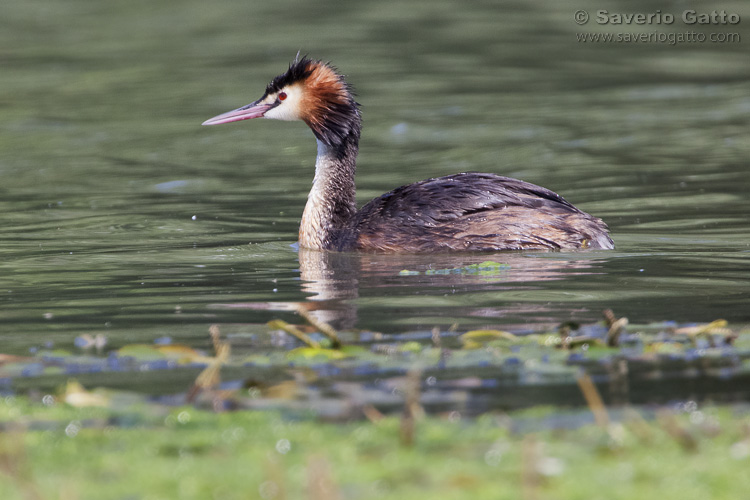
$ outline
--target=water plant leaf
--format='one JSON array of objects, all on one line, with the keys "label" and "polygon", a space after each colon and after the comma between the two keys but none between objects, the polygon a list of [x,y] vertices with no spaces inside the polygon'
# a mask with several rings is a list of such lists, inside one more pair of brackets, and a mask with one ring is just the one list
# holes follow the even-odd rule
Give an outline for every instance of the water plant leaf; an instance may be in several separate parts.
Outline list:
[{"label": "water plant leaf", "polygon": [[135,358],[143,361],[165,359],[175,360],[181,363],[199,362],[206,361],[208,358],[201,352],[187,346],[178,344],[160,345],[138,344],[131,344],[122,347],[117,351],[120,356],[126,356]]},{"label": "water plant leaf", "polygon": [[675,333],[694,337],[706,334],[720,334],[724,335],[728,333],[732,334],[731,330],[727,329],[728,321],[721,319],[706,324],[680,328],[674,331]]},{"label": "water plant leaf", "polygon": [[418,353],[422,351],[423,346],[419,342],[413,341],[408,341],[398,346],[398,352],[407,352]]},{"label": "water plant leaf", "polygon": [[275,399],[284,399],[289,400],[295,398],[301,390],[299,383],[295,380],[287,380],[266,388],[262,392],[265,397]]},{"label": "water plant leaf", "polygon": [[644,352],[648,353],[665,354],[681,354],[684,352],[684,348],[681,344],[674,342],[654,342],[644,347]]},{"label": "water plant leaf", "polygon": [[604,343],[600,339],[586,335],[579,335],[581,336],[565,337],[562,341],[562,347],[566,349],[571,349],[585,345],[594,346],[604,346]]},{"label": "water plant leaf", "polygon": [[66,385],[63,397],[64,401],[69,405],[75,407],[110,407],[110,398],[103,391],[88,391],[78,382],[74,380],[70,380]]},{"label": "water plant leaf", "polygon": [[363,347],[359,346],[343,346],[339,351],[347,356],[358,356],[369,352],[369,350]]},{"label": "water plant leaf", "polygon": [[507,341],[511,343],[516,343],[520,340],[517,336],[505,331],[489,329],[481,329],[477,330],[471,330],[458,337],[463,344],[464,349],[475,349],[480,348],[490,342],[500,340]]},{"label": "water plant leaf", "polygon": [[398,272],[399,276],[416,276],[420,275],[420,272],[418,271],[414,271],[405,269]]},{"label": "water plant leaf", "polygon": [[475,273],[481,275],[496,275],[501,271],[509,269],[511,266],[504,263],[500,263],[492,261],[484,261],[484,262],[477,264],[466,266],[464,269],[470,273]]},{"label": "water plant leaf", "polygon": [[310,360],[316,358],[321,358],[329,360],[336,359],[341,359],[347,357],[347,354],[337,349],[330,349],[306,347],[302,347],[291,350],[287,354],[287,358],[291,360],[302,359]]},{"label": "water plant leaf", "polygon": [[423,274],[427,276],[438,275],[451,275],[455,274],[464,275],[494,276],[510,268],[508,264],[491,261],[485,261],[477,264],[473,264],[461,267],[438,269],[429,269],[423,272],[405,269],[398,273],[399,276],[418,276]]},{"label": "water plant leaf", "polygon": [[171,344],[167,345],[158,345],[154,347],[157,351],[165,355],[169,359],[176,359],[179,363],[201,362],[205,362],[211,359],[203,353],[185,345],[175,344]]},{"label": "water plant leaf", "polygon": [[158,350],[156,346],[145,344],[129,344],[118,349],[117,353],[122,357],[128,356],[140,360],[152,360],[165,359],[166,355]]}]

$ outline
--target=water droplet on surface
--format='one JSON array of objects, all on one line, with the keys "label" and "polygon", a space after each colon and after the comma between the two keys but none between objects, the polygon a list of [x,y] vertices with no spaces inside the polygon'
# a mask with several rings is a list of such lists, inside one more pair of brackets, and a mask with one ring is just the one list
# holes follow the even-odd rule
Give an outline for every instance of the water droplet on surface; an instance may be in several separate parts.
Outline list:
[{"label": "water droplet on surface", "polygon": [[695,425],[699,425],[703,423],[706,419],[705,414],[702,412],[698,410],[691,412],[689,418],[690,422]]},{"label": "water droplet on surface", "polygon": [[291,450],[291,444],[289,440],[287,439],[281,439],[276,443],[275,447],[278,453],[285,455]]},{"label": "water droplet on surface", "polygon": [[484,458],[486,464],[493,467],[497,466],[499,464],[502,457],[502,452],[497,449],[490,449],[485,453]]},{"label": "water droplet on surface", "polygon": [[734,444],[730,447],[730,455],[733,459],[738,460],[744,459],[750,456],[750,445],[745,441],[741,441]]},{"label": "water droplet on surface", "polygon": [[408,131],[409,127],[407,123],[401,122],[391,127],[390,131],[391,133],[392,134],[397,136],[405,134]]},{"label": "water droplet on surface", "polygon": [[65,430],[65,434],[69,437],[74,438],[72,437],[76,437],[80,430],[81,426],[80,422],[73,421],[75,422],[71,422],[66,426]]},{"label": "water droplet on surface", "polygon": [[562,474],[564,470],[564,462],[558,458],[550,457],[542,457],[537,463],[536,469],[541,475],[550,477],[551,476],[558,476]]},{"label": "water droplet on surface", "polygon": [[271,481],[266,481],[261,483],[258,489],[259,494],[263,500],[271,500],[277,498],[279,494],[280,490],[279,486],[275,482]]}]

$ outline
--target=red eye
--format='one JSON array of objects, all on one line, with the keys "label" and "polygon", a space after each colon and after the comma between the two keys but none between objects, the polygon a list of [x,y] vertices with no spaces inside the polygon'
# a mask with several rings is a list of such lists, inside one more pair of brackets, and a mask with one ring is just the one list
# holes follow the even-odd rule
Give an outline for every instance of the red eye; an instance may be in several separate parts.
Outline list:
[{"label": "red eye", "polygon": [[278,94],[278,98],[280,101],[284,101],[287,97],[287,94],[284,92],[282,92]]}]

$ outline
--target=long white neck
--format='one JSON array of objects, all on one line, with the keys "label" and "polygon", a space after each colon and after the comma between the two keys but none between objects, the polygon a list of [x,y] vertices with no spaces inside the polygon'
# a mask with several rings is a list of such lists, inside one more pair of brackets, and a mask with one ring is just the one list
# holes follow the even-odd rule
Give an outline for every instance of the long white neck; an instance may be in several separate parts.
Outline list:
[{"label": "long white neck", "polygon": [[331,146],[317,139],[318,147],[313,184],[302,217],[299,234],[299,243],[302,247],[321,250],[333,248],[341,230],[356,211],[355,197],[356,193],[355,181],[356,161],[358,137],[351,137],[351,140],[345,140],[340,146]]}]

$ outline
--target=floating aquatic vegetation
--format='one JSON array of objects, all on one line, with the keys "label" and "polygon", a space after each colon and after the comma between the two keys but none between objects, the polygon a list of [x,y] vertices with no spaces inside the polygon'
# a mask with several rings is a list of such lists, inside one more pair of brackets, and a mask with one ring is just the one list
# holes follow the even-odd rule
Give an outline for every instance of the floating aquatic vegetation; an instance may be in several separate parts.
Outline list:
[{"label": "floating aquatic vegetation", "polygon": [[301,359],[308,360],[329,360],[342,359],[347,357],[347,354],[339,350],[316,347],[300,347],[292,350],[287,353],[287,358],[290,360],[297,360]]},{"label": "floating aquatic vegetation", "polygon": [[716,320],[712,322],[704,325],[698,325],[674,329],[674,333],[678,335],[686,335],[695,346],[697,344],[697,340],[701,337],[705,338],[712,348],[717,346],[714,336],[720,336],[723,340],[723,344],[731,345],[736,338],[737,334],[727,327],[728,323],[724,320]]},{"label": "floating aquatic vegetation", "polygon": [[[185,345],[167,343],[129,344],[100,354],[75,354],[63,349],[37,351],[31,356],[0,355],[0,388],[10,391],[59,386],[73,376],[87,388],[129,386],[136,373],[141,387],[159,387],[163,398],[169,392],[174,401],[194,400],[222,408],[244,408],[286,407],[295,411],[312,411],[330,418],[361,417],[368,407],[387,414],[403,409],[403,396],[393,383],[417,366],[422,371],[420,403],[426,412],[458,410],[467,415],[539,404],[581,405],[585,402],[578,387],[581,371],[586,371],[606,402],[640,402],[725,393],[750,397],[750,344],[743,330],[720,321],[701,325],[679,325],[672,323],[633,325],[611,314],[611,321],[589,325],[563,324],[557,329],[530,334],[491,329],[473,329],[462,334],[436,329],[399,335],[347,331],[318,333],[330,327],[318,321],[301,327],[278,321],[268,323],[266,337],[275,330],[293,332],[282,343],[264,341],[263,325],[256,325],[253,335],[236,333],[223,339],[216,324],[209,329],[214,351],[212,355]],[[294,397],[274,402],[274,392],[254,391],[253,387],[267,387],[295,382]],[[608,340],[617,337],[616,346],[608,346]]]},{"label": "floating aquatic vegetation", "polygon": [[130,344],[120,348],[116,353],[121,357],[127,357],[134,358],[138,360],[171,360],[180,364],[195,363],[193,362],[202,363],[208,362],[209,358],[203,353],[188,346],[177,344],[160,345],[140,344]]},{"label": "floating aquatic vegetation", "polygon": [[66,385],[63,400],[69,405],[76,407],[109,407],[111,400],[103,391],[88,391],[78,382],[74,380],[70,380]]},{"label": "floating aquatic vegetation", "polygon": [[519,342],[519,337],[509,332],[498,330],[471,330],[460,336],[461,340],[471,340],[478,341],[488,339],[488,340],[503,339],[513,342]]},{"label": "floating aquatic vegetation", "polygon": [[423,275],[427,276],[436,275],[449,275],[454,274],[465,275],[496,276],[512,267],[506,263],[500,263],[492,261],[484,261],[484,262],[461,267],[442,269],[430,269],[423,271],[407,270],[407,269],[399,271],[399,276],[416,276]]}]

